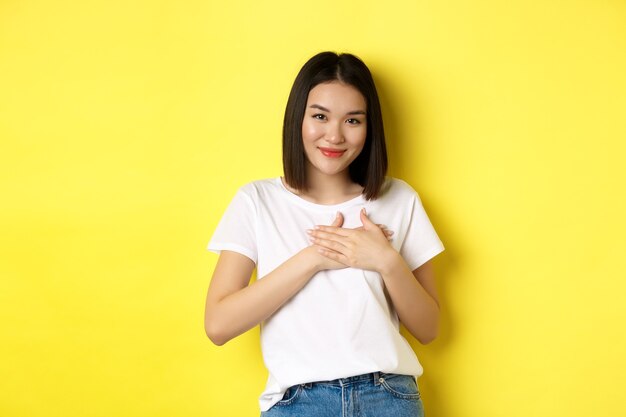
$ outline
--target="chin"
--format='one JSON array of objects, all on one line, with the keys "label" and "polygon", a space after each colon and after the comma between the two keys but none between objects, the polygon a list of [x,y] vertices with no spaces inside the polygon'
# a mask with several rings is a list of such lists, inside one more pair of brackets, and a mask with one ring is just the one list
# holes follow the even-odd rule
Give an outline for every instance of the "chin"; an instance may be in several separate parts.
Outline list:
[{"label": "chin", "polygon": [[326,168],[314,167],[317,171],[323,174],[330,176],[342,174],[342,173],[347,172],[348,168],[347,165],[346,167],[334,168]]},{"label": "chin", "polygon": [[348,171],[349,167],[353,160],[349,161],[344,160],[342,161],[334,161],[326,159],[322,160],[316,160],[312,164],[309,159],[309,168],[325,175],[331,176],[341,174]]}]

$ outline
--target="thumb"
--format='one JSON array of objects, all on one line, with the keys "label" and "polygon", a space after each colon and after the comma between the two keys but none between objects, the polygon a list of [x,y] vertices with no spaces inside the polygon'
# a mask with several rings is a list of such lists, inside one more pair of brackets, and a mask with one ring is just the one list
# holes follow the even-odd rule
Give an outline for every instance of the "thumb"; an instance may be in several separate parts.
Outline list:
[{"label": "thumb", "polygon": [[361,221],[365,229],[370,229],[372,226],[377,227],[369,218],[366,213],[366,212],[365,208],[362,208],[360,212],[360,215]]},{"label": "thumb", "polygon": [[331,226],[340,227],[342,227],[344,220],[344,218],[341,212],[337,212],[336,216]]}]

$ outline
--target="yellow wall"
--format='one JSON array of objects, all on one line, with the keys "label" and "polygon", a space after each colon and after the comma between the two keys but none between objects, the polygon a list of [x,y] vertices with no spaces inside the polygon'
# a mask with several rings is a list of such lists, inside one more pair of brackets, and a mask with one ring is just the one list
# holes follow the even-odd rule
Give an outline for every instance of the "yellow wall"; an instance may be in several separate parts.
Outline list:
[{"label": "yellow wall", "polygon": [[293,77],[308,57],[321,50],[351,51],[362,57],[374,71],[385,111],[393,175],[404,178],[418,190],[447,250],[437,261],[444,316],[441,338],[426,348],[412,342],[427,371],[420,382],[429,417],[616,416],[626,413],[621,398],[626,381],[625,224],[624,162],[626,146],[626,3],[619,0],[531,0],[302,2],[104,1],[4,1],[0,5],[0,415],[8,417],[61,416],[254,416],[266,376],[255,330],[218,349],[203,334],[204,298],[216,257],[204,250],[212,231],[237,187],[249,181],[281,174],[280,137],[283,110]]}]

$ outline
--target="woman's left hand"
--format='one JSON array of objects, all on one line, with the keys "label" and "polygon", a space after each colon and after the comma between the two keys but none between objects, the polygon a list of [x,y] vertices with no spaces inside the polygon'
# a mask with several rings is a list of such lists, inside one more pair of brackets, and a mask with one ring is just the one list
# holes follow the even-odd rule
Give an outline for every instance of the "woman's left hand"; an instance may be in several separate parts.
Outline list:
[{"label": "woman's left hand", "polygon": [[379,271],[388,259],[395,254],[395,250],[390,244],[384,231],[369,219],[363,208],[359,214],[363,226],[355,229],[329,226],[318,226],[313,230],[308,230],[312,243],[316,245],[322,255],[351,267],[368,270]]}]

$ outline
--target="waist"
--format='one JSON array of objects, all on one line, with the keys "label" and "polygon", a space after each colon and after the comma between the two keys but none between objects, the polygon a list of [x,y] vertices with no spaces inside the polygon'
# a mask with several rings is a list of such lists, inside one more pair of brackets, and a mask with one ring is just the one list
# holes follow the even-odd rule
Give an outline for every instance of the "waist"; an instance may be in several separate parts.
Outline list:
[{"label": "waist", "polygon": [[374,372],[365,374],[325,381],[318,381],[301,384],[303,386],[309,388],[316,385],[335,386],[341,387],[358,384],[369,383],[373,383],[374,385],[378,385],[383,382],[386,378],[390,378],[400,376],[407,376],[405,375],[395,374],[380,372]]}]

